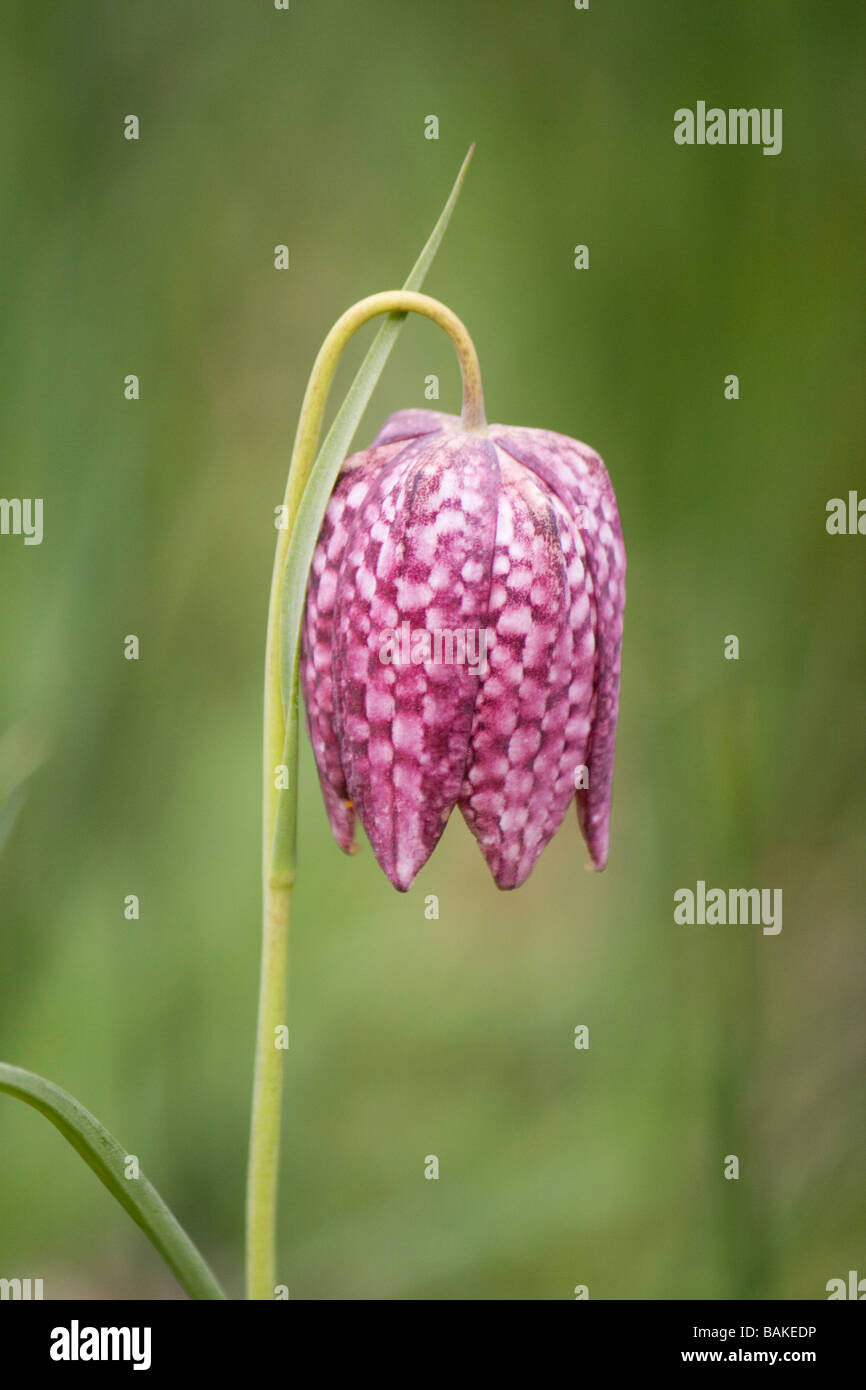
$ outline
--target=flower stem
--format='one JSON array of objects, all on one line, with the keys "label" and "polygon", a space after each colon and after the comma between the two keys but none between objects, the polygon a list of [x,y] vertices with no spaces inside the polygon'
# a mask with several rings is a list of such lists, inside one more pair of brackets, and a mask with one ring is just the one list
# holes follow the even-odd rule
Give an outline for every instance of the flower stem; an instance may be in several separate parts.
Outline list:
[{"label": "flower stem", "polygon": [[286,1017],[290,904],[291,887],[266,882],[265,891],[259,1014],[256,1052],[254,1097],[249,1160],[247,1214],[247,1298],[264,1301],[274,1298],[276,1281],[275,1231],[278,1187],[283,1051],[276,1047],[276,1029],[285,1024]]},{"label": "flower stem", "polygon": [[[373,294],[347,310],[330,330],[315,361],[302,406],[284,499],[283,528],[279,530],[271,588],[266,651],[263,767],[263,940],[247,1197],[247,1296],[258,1300],[274,1298],[276,1271],[275,1251],[282,1077],[285,1049],[277,1046],[277,1029],[286,1024],[288,945],[291,892],[296,876],[295,840],[297,815],[298,723],[298,651],[302,596],[322,516],[310,527],[295,527],[299,511],[315,460],[327,398],[341,354],[349,340],[362,325],[377,315],[415,312],[432,319],[449,334],[457,352],[463,383],[462,427],[478,433],[486,427],[480,369],[475,348],[464,325],[448,307],[436,300],[408,289]],[[283,594],[287,565],[303,551],[302,583],[289,636],[283,623]],[[278,790],[277,768],[286,769],[282,787]]]}]

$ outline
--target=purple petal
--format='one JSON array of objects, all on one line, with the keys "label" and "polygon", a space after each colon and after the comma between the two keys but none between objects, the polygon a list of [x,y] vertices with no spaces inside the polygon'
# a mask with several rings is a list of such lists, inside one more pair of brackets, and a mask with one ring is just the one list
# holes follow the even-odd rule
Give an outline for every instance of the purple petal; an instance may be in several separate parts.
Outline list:
[{"label": "purple petal", "polygon": [[490,434],[496,444],[530,469],[555,492],[578,525],[585,547],[596,644],[592,722],[585,760],[589,774],[589,789],[577,791],[578,818],[594,864],[600,870],[607,864],[611,797],[620,677],[620,661],[625,595],[625,553],[615,496],[603,463],[596,453],[583,444],[553,432],[497,426],[491,427]]},{"label": "purple petal", "polygon": [[460,430],[460,418],[440,412],[414,408],[410,408],[392,414],[386,421],[373,442],[375,446],[399,440],[407,440],[423,435],[449,430]]},{"label": "purple petal", "polygon": [[[495,449],[483,438],[451,432],[416,439],[380,470],[353,523],[338,579],[333,650],[337,734],[348,789],[381,867],[396,887],[406,890],[436,845],[461,789],[479,677],[469,664],[412,661],[411,634],[476,631],[486,623],[499,479]],[[381,659],[386,634],[407,632],[410,636],[408,665]]]},{"label": "purple petal", "polygon": [[589,605],[583,590],[583,573],[576,536],[567,512],[538,479],[505,454],[499,454],[502,479],[490,601],[490,623],[494,634],[488,674],[482,678],[470,743],[470,755],[460,799],[461,811],[480,844],[499,888],[514,888],[525,880],[542,850],[559,826],[574,794],[574,768],[582,760],[588,731],[594,651]]},{"label": "purple petal", "polygon": [[324,800],[333,835],[344,852],[353,853],[355,816],[342,767],[335,724],[332,664],[333,620],[337,578],[350,527],[380,468],[405,447],[400,443],[362,451],[346,460],[330,500],[314,554],[308,586],[305,613],[301,637],[300,681],[306,709],[308,731],[317,765]]}]

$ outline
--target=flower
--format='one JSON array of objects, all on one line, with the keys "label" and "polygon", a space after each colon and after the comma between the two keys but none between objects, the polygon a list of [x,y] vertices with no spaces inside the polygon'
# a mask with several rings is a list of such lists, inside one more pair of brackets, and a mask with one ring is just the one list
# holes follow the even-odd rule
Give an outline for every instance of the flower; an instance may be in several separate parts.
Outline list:
[{"label": "flower", "polygon": [[355,816],[359,816],[379,863],[394,886],[405,891],[431,854],[456,804],[473,832],[500,889],[521,885],[576,798],[578,818],[595,869],[607,863],[624,601],[625,554],[616,501],[604,463],[588,446],[554,432],[493,425],[467,432],[458,418],[422,409],[392,414],[370,447],[346,460],[328,507],[310,572],[302,637],[300,674],[311,738],[332,831],[343,850],[353,853]]}]

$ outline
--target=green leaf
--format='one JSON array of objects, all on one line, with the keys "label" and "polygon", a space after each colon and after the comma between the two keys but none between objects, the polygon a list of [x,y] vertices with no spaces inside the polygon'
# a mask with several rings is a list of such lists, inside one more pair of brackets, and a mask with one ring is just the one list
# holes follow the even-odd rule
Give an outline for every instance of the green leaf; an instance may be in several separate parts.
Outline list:
[{"label": "green leaf", "polygon": [[0,1062],[0,1089],[32,1106],[51,1121],[145,1233],[191,1298],[199,1300],[225,1300],[226,1295],[200,1253],[152,1185],[142,1174],[136,1179],[127,1179],[123,1174],[128,1153],[94,1116],[73,1097],[52,1083],[34,1073]]},{"label": "green leaf", "polygon": [[[285,712],[286,746],[284,761],[288,767],[297,768],[298,677],[300,635],[308,577],[318,536],[331,494],[359,424],[407,314],[395,313],[387,315],[340,407],[317,456],[301,500],[284,570],[281,607],[280,648],[282,690],[288,693]],[[469,149],[441,215],[402,289],[419,290],[441,242],[459,196],[475,145]],[[272,865],[276,868],[294,865],[297,816],[297,785],[280,794],[277,809]]]}]

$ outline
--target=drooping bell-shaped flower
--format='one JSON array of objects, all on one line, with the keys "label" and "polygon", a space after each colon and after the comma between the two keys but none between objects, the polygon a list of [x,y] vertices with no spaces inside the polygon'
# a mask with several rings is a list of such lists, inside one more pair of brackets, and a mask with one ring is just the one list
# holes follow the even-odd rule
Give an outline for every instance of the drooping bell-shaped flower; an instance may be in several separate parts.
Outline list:
[{"label": "drooping bell-shaped flower", "polygon": [[475,835],[500,889],[522,884],[574,800],[592,862],[600,870],[607,860],[625,586],[625,553],[614,494],[603,461],[589,447],[554,432],[493,425],[466,431],[459,418],[424,410],[404,410],[390,417],[370,448],[347,459],[330,502],[313,559],[302,638],[301,677],[309,728],[333,834],[344,851],[353,851],[355,816],[359,816],[382,869],[396,888],[406,890],[433,850],[456,804]]}]

